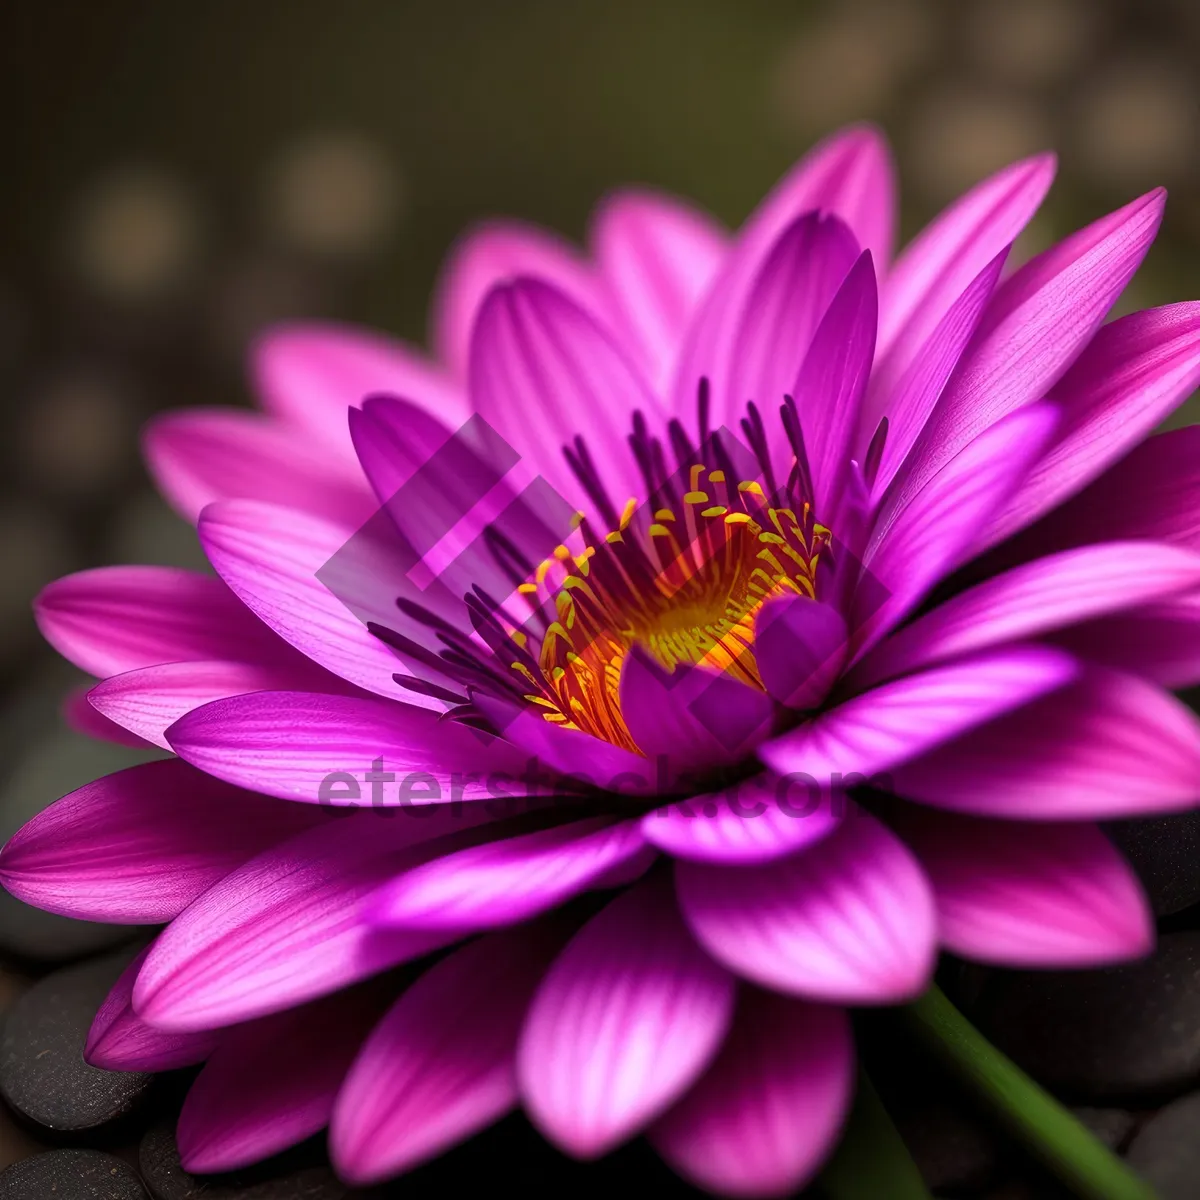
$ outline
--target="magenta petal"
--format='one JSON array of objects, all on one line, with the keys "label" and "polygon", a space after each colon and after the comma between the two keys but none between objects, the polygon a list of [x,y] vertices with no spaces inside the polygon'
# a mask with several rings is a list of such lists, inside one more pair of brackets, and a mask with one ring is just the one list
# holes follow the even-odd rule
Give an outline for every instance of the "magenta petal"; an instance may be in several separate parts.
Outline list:
[{"label": "magenta petal", "polygon": [[835,521],[848,457],[874,355],[877,315],[876,281],[870,255],[865,252],[850,270],[815,331],[791,391],[796,401],[815,492],[814,511]]},{"label": "magenta petal", "polygon": [[93,689],[90,683],[72,690],[63,702],[60,712],[64,723],[76,732],[98,740],[140,749],[151,749],[154,743],[128,730],[101,713],[90,703],[89,696]]},{"label": "magenta petal", "polygon": [[[575,247],[543,229],[514,220],[495,220],[480,225],[461,238],[445,260],[433,300],[432,341],[439,356],[459,378],[467,377],[471,338],[482,305],[492,289],[522,275],[543,279],[598,317],[606,316],[605,295],[598,279]],[[404,389],[376,389],[406,395]]]},{"label": "magenta petal", "polygon": [[[792,389],[817,329],[859,255],[858,245],[845,223],[833,216],[810,212],[796,218],[782,233],[769,252],[749,292],[731,359],[731,375],[727,384],[732,395],[755,401],[770,412]],[[865,268],[875,283],[869,262]]]},{"label": "magenta petal", "polygon": [[864,568],[854,600],[856,656],[861,654],[910,613],[939,580],[960,564],[978,531],[1013,493],[1054,434],[1058,417],[1052,406],[1031,405],[998,422],[963,449],[920,489],[911,489],[912,477],[899,474],[882,502],[871,537],[863,557]]},{"label": "magenta petal", "polygon": [[[370,396],[349,412],[349,425],[359,462],[380,504],[389,507],[399,491],[458,431],[448,426],[437,416],[404,398],[391,396]],[[456,516],[463,516],[474,506],[473,502],[457,509]]]},{"label": "magenta petal", "polygon": [[1044,154],[1010,165],[974,187],[931,222],[898,257],[882,288],[879,344],[881,384],[888,390],[899,380],[951,306],[979,273],[1015,240],[1040,205],[1054,177],[1056,164],[1053,155]]},{"label": "magenta petal", "polygon": [[1154,942],[1153,916],[1135,875],[1098,827],[1088,824],[1037,824],[979,819],[917,810],[903,815],[898,830],[915,851],[934,888],[941,942],[956,954],[1001,965],[1025,968],[1106,965],[1148,953]]},{"label": "magenta petal", "polygon": [[843,798],[817,788],[805,789],[795,787],[796,781],[780,780],[768,775],[761,775],[717,793],[693,797],[645,814],[640,825],[647,841],[678,858],[728,864],[765,862],[789,855],[829,835],[843,819]]},{"label": "magenta petal", "polygon": [[887,372],[875,364],[860,412],[856,445],[864,455],[883,417],[889,421],[882,457],[872,488],[877,497],[885,493],[919,436],[974,333],[993,294],[1009,251],[1007,247],[986,265],[948,309],[943,318],[913,356],[907,370],[894,383],[888,381]]},{"label": "magenta petal", "polygon": [[821,787],[835,787],[849,775],[867,776],[889,770],[965,732],[1064,686],[1077,676],[1078,666],[1070,656],[1052,647],[1012,646],[929,670],[882,685],[821,713],[813,720],[759,747],[759,756],[777,773],[815,779]]},{"label": "magenta petal", "polygon": [[58,652],[86,672],[101,678],[160,663],[228,658],[246,662],[294,662],[292,655],[219,579],[182,569],[150,566],[113,566],[87,570],[61,578],[42,590],[33,609],[42,634]]},{"label": "magenta petal", "polygon": [[620,707],[630,734],[642,752],[674,774],[732,764],[742,758],[769,733],[776,708],[768,695],[722,672],[681,662],[670,672],[636,644],[622,664],[619,686]]},{"label": "magenta petal", "polygon": [[899,477],[912,475],[910,486],[918,486],[930,478],[984,430],[1006,415],[1044,396],[1088,342],[1140,264],[1154,238],[1161,219],[1166,194],[1160,189],[1097,221],[1023,266],[998,289],[962,364],[945,391]]},{"label": "magenta petal", "polygon": [[915,997],[927,985],[936,957],[937,930],[933,896],[923,872],[905,845],[873,817],[853,808],[835,832],[815,845],[787,858],[747,867],[677,862],[676,883],[683,916],[702,946],[728,969],[767,988],[836,1003],[859,1004],[896,1003]]},{"label": "magenta petal", "polygon": [[[263,692],[220,699],[188,712],[166,731],[167,741],[180,757],[215,777],[277,797],[311,804],[340,802],[352,807],[439,804],[526,793],[527,785],[517,779],[525,766],[525,756],[508,743],[455,721],[443,721],[428,711],[372,697],[290,692]],[[380,772],[378,794],[369,787],[372,772]]]},{"label": "magenta petal", "polygon": [[354,465],[330,456],[328,447],[307,431],[258,414],[227,409],[192,409],[159,415],[150,422],[143,435],[145,457],[159,489],[184,517],[194,522],[208,503],[229,498],[256,499],[315,512],[356,527],[375,512],[374,499]]},{"label": "magenta petal", "polygon": [[1052,551],[1096,541],[1135,539],[1164,541],[1200,551],[1200,426],[1193,425],[1153,436],[1137,446],[1081,492],[991,553],[987,562],[1019,562]]},{"label": "magenta petal", "polygon": [[183,1169],[202,1174],[231,1171],[265,1159],[315,1134],[328,1124],[338,1090],[366,1035],[387,1005],[387,991],[378,984],[370,984],[242,1025],[221,1035],[219,1043],[187,1094],[178,1122],[177,1137]]},{"label": "magenta petal", "polygon": [[1097,477],[1111,463],[1146,436],[1188,396],[1200,381],[1200,303],[1186,303],[1137,312],[1103,327],[1051,395],[1064,414],[1055,443],[980,539],[979,547],[996,544],[1064,500]]},{"label": "magenta petal", "polygon": [[677,199],[646,190],[625,189],[610,196],[598,207],[589,236],[609,301],[630,344],[641,347],[652,382],[659,387],[667,387],[689,320],[727,254],[727,235],[712,218]]},{"label": "magenta petal", "polygon": [[850,685],[859,689],[889,677],[1006,642],[1031,638],[1046,632],[1118,610],[1129,609],[1200,587],[1200,555],[1170,546],[1136,542],[1113,542],[1079,548],[1035,560],[996,576],[957,595],[901,629],[874,649],[851,674]]},{"label": "magenta petal", "polygon": [[[287,643],[334,674],[368,690],[391,697],[398,695],[394,675],[405,668],[401,658],[370,632],[366,622],[373,619],[388,627],[395,621],[395,600],[409,585],[402,565],[388,560],[387,547],[379,546],[376,562],[361,563],[362,594],[354,598],[359,611],[354,611],[322,583],[319,573],[345,545],[354,532],[311,515],[253,501],[228,501],[209,506],[199,522],[200,539],[214,568],[245,607]],[[406,701],[440,709],[444,706],[423,696],[407,695]],[[370,539],[363,535],[355,538],[355,549],[371,550]],[[230,654],[211,653],[189,657],[218,658],[241,657]],[[245,612],[242,621],[253,619]]]},{"label": "magenta petal", "polygon": [[355,461],[347,427],[347,412],[367,395],[382,393],[406,396],[456,427],[470,416],[463,391],[439,367],[418,350],[402,343],[336,324],[298,323],[279,326],[260,337],[253,351],[253,382],[267,409],[315,435],[320,444],[352,465]]},{"label": "magenta petal", "polygon": [[1167,693],[1133,676],[1095,669],[1087,671],[1080,681],[969,733],[894,771],[892,778],[896,792],[932,805],[973,814],[1030,820],[1107,819],[1191,808],[1200,792],[1200,723],[1193,712]]},{"label": "magenta petal", "polygon": [[614,413],[614,397],[620,397],[620,414],[639,409],[654,422],[661,415],[660,404],[637,369],[607,333],[568,296],[542,280],[523,278],[495,289],[483,303],[472,339],[470,378],[471,401],[479,412],[527,462],[535,465],[563,497],[584,499],[586,495],[563,455],[563,447],[574,448],[576,438],[582,438],[619,511],[629,496],[639,495],[643,485],[626,441],[629,432],[623,417]]},{"label": "magenta petal", "polygon": [[736,428],[748,398],[729,387],[736,361],[735,348],[750,290],[767,256],[784,230],[801,214],[818,210],[833,214],[849,226],[860,247],[870,250],[877,270],[884,270],[889,259],[895,212],[893,172],[889,152],[881,135],[870,127],[856,127],[839,132],[816,147],[781,180],[743,227],[689,329],[675,374],[671,397],[671,411],[682,414],[694,411],[699,380],[707,376],[713,387],[713,428]]},{"label": "magenta petal", "polygon": [[167,1033],[148,1025],[133,1013],[132,994],[134,982],[149,951],[148,947],[134,959],[122,974],[99,1010],[89,1031],[84,1049],[84,1058],[92,1066],[107,1070],[160,1072],[198,1064],[206,1059],[218,1043],[219,1034],[209,1031],[194,1033]]},{"label": "magenta petal", "polygon": [[476,805],[457,811],[447,806],[421,814],[404,809],[389,821],[370,813],[348,816],[283,843],[252,860],[207,891],[158,936],[134,988],[134,1010],[147,1022],[170,1031],[207,1030],[279,1011],[332,992],[457,939],[457,935],[374,933],[361,918],[362,905],[379,886],[414,863],[486,836],[487,815]]},{"label": "magenta petal", "polygon": [[678,1173],[708,1192],[731,1197],[789,1197],[815,1175],[835,1145],[852,1100],[855,1054],[849,1021],[842,1011],[765,993],[743,991],[730,1035],[713,1067],[649,1133],[653,1145]]},{"label": "magenta petal", "polygon": [[189,662],[169,663],[114,675],[89,691],[88,702],[95,712],[121,728],[139,736],[139,742],[170,749],[164,732],[188,712],[218,699],[265,691],[307,691],[352,694],[358,690],[313,663],[301,661],[285,667],[237,662]]},{"label": "magenta petal", "polygon": [[546,794],[578,791],[580,787],[640,795],[650,791],[670,789],[675,779],[664,769],[669,763],[653,764],[646,758],[576,729],[571,729],[546,721],[539,710],[483,694],[472,697],[474,704],[504,738],[533,757],[531,766],[543,761],[550,770],[539,778]]},{"label": "magenta petal", "polygon": [[530,998],[560,941],[545,930],[522,928],[485,936],[457,950],[432,967],[400,997],[367,1039],[349,1072],[335,1104],[330,1129],[331,1154],[341,1176],[354,1184],[369,1184],[410,1169],[493,1123],[518,1104],[514,1054]]},{"label": "magenta petal", "polygon": [[328,825],[328,814],[320,808],[291,804],[241,790],[200,773],[177,759],[165,759],[128,768],[92,782],[55,802],[21,828],[0,851],[0,878],[8,891],[35,906],[77,918],[125,924],[151,924],[169,921],[212,885],[267,848],[312,827]]},{"label": "magenta petal", "polygon": [[1141,676],[1170,689],[1190,688],[1200,682],[1200,594],[1193,593],[1114,615],[1100,617],[1057,632],[1052,638],[1055,643],[1084,660]]},{"label": "magenta petal", "polygon": [[696,946],[678,915],[668,878],[659,876],[623,894],[580,930],[550,969],[535,996],[520,1041],[518,1068],[521,1094],[530,1117],[549,1139],[578,1159],[599,1157],[638,1131],[674,1101],[713,1059],[727,1030],[734,1003],[734,980]]},{"label": "magenta petal", "polygon": [[814,708],[824,700],[842,669],[849,649],[846,623],[840,613],[829,605],[800,596],[780,596],[769,600],[761,607],[755,621],[754,643],[756,664],[767,691],[778,702],[792,709],[805,710]]},{"label": "magenta petal", "polygon": [[646,843],[637,821],[616,822],[606,817],[594,817],[472,847],[420,865],[395,878],[374,896],[365,917],[381,927],[410,930],[484,929],[525,920],[566,901],[632,860],[646,858]]}]

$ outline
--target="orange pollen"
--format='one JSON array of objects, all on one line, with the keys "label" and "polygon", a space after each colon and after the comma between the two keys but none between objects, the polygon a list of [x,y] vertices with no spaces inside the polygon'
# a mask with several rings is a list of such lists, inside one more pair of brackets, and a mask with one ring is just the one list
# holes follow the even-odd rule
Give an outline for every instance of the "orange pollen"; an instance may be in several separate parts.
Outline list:
[{"label": "orange pollen", "polygon": [[[622,716],[618,687],[624,658],[637,642],[669,671],[684,662],[724,671],[746,684],[763,688],[752,646],[755,615],[769,597],[788,592],[815,598],[818,560],[830,532],[812,520],[807,502],[797,510],[769,505],[758,482],[744,481],[730,489],[722,472],[695,465],[680,507],[641,512],[630,499],[616,529],[575,553],[561,545],[518,590],[533,607],[548,614],[534,671],[529,662],[512,664],[531,686],[527,698],[551,722],[588,733],[629,750],[640,753]],[[519,646],[528,645],[525,633],[512,633]]]}]

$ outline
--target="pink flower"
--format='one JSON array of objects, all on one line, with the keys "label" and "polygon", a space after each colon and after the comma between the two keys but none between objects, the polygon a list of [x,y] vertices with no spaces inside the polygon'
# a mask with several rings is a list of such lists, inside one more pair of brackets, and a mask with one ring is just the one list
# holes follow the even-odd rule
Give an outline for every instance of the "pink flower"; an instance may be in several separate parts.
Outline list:
[{"label": "pink flower", "polygon": [[[597,211],[587,258],[535,229],[492,224],[454,251],[435,300],[435,362],[409,347],[330,327],[288,327],[264,338],[253,361],[266,416],[219,410],[166,415],[149,428],[146,453],[165,494],[192,518],[218,578],[144,566],[89,571],[56,582],[37,601],[41,630],[68,659],[97,677],[89,725],[174,750],[176,757],[115,774],[63,798],[17,833],[0,857],[5,886],[30,903],[81,918],[167,926],[119,983],[92,1030],[89,1060],[113,1068],[162,1069],[205,1060],[178,1130],[186,1167],[211,1172],[258,1160],[330,1124],[333,1161],[348,1181],[370,1181],[409,1169],[521,1105],[553,1143],[588,1159],[644,1131],[673,1168],[706,1189],[735,1196],[783,1195],[810,1178],[836,1142],[852,1092],[853,1048],[844,1006],[904,1003],[927,987],[939,945],[991,964],[1094,966],[1146,953],[1154,927],[1135,879],[1094,821],[1191,807],[1200,793],[1200,728],[1167,689],[1200,681],[1200,438],[1193,428],[1142,439],[1200,382],[1200,304],[1178,304],[1101,324],[1154,240],[1165,194],[1150,192],[1006,275],[1005,256],[1051,184],[1053,159],[1032,158],[983,181],[892,259],[893,182],[887,149],[868,128],[832,137],[790,172],[735,237],[676,199],[620,192]],[[443,952],[405,991],[388,969]]]}]

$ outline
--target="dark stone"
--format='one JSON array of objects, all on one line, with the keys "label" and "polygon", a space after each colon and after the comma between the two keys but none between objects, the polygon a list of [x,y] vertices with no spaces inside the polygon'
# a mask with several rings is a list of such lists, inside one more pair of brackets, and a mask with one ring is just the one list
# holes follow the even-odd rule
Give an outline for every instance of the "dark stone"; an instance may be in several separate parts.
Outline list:
[{"label": "dark stone", "polygon": [[106,1125],[134,1111],[150,1087],[154,1077],[144,1073],[101,1070],[84,1063],[82,1050],[95,1013],[133,954],[124,952],[56,971],[38,982],[15,1001],[5,1018],[0,1046],[0,1093],[11,1106],[30,1121],[49,1130],[77,1133]]},{"label": "dark stone", "polygon": [[128,942],[133,931],[128,927],[78,920],[47,912],[28,905],[0,888],[0,949],[17,958],[45,966],[64,963],[107,950]]},{"label": "dark stone", "polygon": [[1087,1103],[1166,1099],[1179,1094],[1200,1078],[1200,931],[1165,934],[1152,958],[1103,970],[997,973],[980,1003],[979,1023],[996,1044],[1039,1081],[1067,1099]]},{"label": "dark stone", "polygon": [[139,1150],[139,1168],[154,1200],[348,1200],[352,1197],[374,1195],[355,1191],[340,1182],[328,1166],[317,1162],[297,1163],[295,1159],[316,1156],[291,1154],[233,1175],[211,1176],[193,1176],[182,1170],[172,1121],[151,1128],[142,1139]]},{"label": "dark stone", "polygon": [[936,1098],[911,1107],[897,1108],[893,1115],[895,1125],[926,1183],[931,1189],[975,1191],[995,1181],[1000,1177],[1001,1151],[996,1141],[968,1110],[947,1100]]},{"label": "dark stone", "polygon": [[1194,1093],[1170,1104],[1145,1123],[1131,1143],[1127,1155],[1128,1164],[1154,1187],[1160,1200],[1194,1200],[1200,1190],[1200,1093]]},{"label": "dark stone", "polygon": [[1200,810],[1182,813],[1114,823],[1108,827],[1110,835],[1125,854],[1141,879],[1156,913],[1161,916],[1171,915],[1200,902]]},{"label": "dark stone", "polygon": [[[137,763],[164,756],[158,749],[138,750],[94,740],[64,727],[58,711],[70,688],[88,680],[64,662],[54,662],[25,690],[12,698],[0,713],[0,755],[9,767],[6,780],[0,791],[0,844],[8,840],[18,829],[60,797],[97,778]],[[0,949],[13,956],[44,965],[63,963],[125,944],[137,931],[127,927],[74,919],[31,907],[0,888]]]},{"label": "dark stone", "polygon": [[1127,1142],[1137,1125],[1138,1117],[1134,1113],[1118,1108],[1078,1107],[1072,1110],[1074,1115],[1093,1135],[1110,1149],[1119,1151]]},{"label": "dark stone", "polygon": [[128,1166],[113,1156],[89,1150],[63,1150],[51,1151],[28,1158],[10,1167],[0,1175],[0,1200],[133,1200],[147,1200],[147,1194],[137,1176]]}]

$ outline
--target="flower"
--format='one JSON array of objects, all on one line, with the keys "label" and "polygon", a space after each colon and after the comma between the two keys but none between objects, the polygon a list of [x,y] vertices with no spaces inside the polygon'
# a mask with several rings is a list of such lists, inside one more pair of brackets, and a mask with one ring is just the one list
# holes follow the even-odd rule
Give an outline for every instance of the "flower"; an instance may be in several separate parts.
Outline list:
[{"label": "flower", "polygon": [[64,797],[17,833],[0,857],[7,889],[41,908],[90,919],[166,926],[117,983],[89,1037],[88,1060],[112,1068],[161,1069],[205,1061],[179,1120],[184,1166],[202,1172],[239,1167],[330,1126],[333,1161],[347,1181],[368,1182],[407,1170],[521,1105],[548,1138],[576,1157],[596,1157],[642,1131],[681,1175],[718,1194],[782,1195],[812,1177],[838,1138],[854,1086],[847,1006],[905,1003],[926,989],[939,945],[986,962],[1025,966],[1102,964],[1147,953],[1154,926],[1137,882],[1095,821],[1192,807],[1200,791],[1200,727],[1167,689],[1200,680],[1200,448],[1194,428],[1144,438],[1200,381],[1200,304],[1177,304],[1102,323],[1155,237],[1165,194],[1152,191],[1005,276],[1006,253],[1050,187],[1052,157],[1015,163],[952,204],[892,262],[893,189],[888,151],[874,130],[853,127],[819,146],[785,177],[735,237],[676,199],[618,192],[595,215],[589,257],[522,225],[486,225],[454,251],[435,300],[435,362],[407,347],[335,327],[299,326],[266,335],[254,360],[266,415],[217,410],[165,415],[147,431],[147,460],[168,497],[197,523],[216,577],[154,567],[99,568],[57,581],[37,601],[40,628],[62,654],[99,679],[82,720],[103,736],[141,739],[176,755],[115,774]]}]

